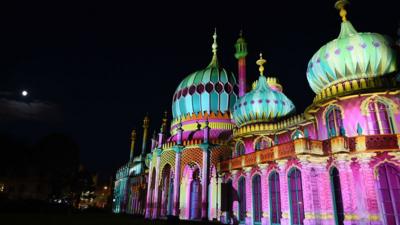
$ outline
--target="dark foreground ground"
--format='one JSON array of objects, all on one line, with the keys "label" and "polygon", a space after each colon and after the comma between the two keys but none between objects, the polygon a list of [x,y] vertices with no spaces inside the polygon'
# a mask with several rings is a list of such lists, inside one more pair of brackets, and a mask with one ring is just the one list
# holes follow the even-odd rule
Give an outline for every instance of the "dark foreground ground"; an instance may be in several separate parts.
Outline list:
[{"label": "dark foreground ground", "polygon": [[0,213],[0,224],[3,225],[143,225],[158,225],[156,224],[165,225],[187,225],[218,224],[216,223],[210,223],[187,221],[179,221],[157,220],[145,220],[142,218],[133,216],[125,215],[117,215],[109,213]]}]

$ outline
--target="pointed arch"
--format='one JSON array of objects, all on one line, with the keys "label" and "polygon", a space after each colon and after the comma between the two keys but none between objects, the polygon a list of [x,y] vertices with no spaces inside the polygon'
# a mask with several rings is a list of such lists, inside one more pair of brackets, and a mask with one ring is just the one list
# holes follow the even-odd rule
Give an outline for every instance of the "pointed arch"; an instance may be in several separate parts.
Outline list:
[{"label": "pointed arch", "polygon": [[256,138],[253,143],[253,149],[256,151],[262,150],[273,146],[274,143],[272,139],[266,136],[260,136]]},{"label": "pointed arch", "polygon": [[379,101],[386,104],[394,114],[397,114],[399,110],[399,106],[391,99],[383,96],[375,95],[373,95],[363,100],[360,105],[360,109],[363,115],[367,115],[369,114],[368,105],[370,101]]},{"label": "pointed arch", "polygon": [[336,104],[329,105],[331,106],[326,107],[323,116],[324,114],[324,119],[323,121],[325,122],[328,136],[328,138],[340,135],[341,132],[343,128],[343,125],[344,111],[342,107]]},{"label": "pointed arch", "polygon": [[235,154],[234,157],[240,156],[245,154],[246,150],[245,145],[243,142],[244,141],[239,140],[238,142],[237,140],[235,147],[235,152],[234,150]]},{"label": "pointed arch", "polygon": [[295,140],[296,139],[305,137],[304,134],[304,132],[298,129],[296,129],[296,130],[292,132],[291,136],[291,140]]},{"label": "pointed arch", "polygon": [[366,116],[367,120],[368,134],[387,134],[396,133],[396,124],[394,121],[394,115],[398,113],[398,107],[396,103],[392,100],[388,98],[376,95],[374,95],[365,99],[361,104],[361,110],[362,114]]},{"label": "pointed arch", "polygon": [[343,225],[344,223],[344,210],[342,197],[340,179],[339,172],[337,168],[333,166],[332,166],[329,171],[330,179],[330,183],[332,198],[334,213],[335,224],[338,225]]}]

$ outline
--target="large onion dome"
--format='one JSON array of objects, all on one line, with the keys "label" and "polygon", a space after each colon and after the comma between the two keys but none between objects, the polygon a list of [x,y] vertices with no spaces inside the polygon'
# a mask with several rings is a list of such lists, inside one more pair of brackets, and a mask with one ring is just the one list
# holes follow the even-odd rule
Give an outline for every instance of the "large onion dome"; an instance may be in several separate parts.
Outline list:
[{"label": "large onion dome", "polygon": [[219,66],[216,53],[217,49],[216,38],[216,34],[214,34],[213,54],[214,53],[211,63],[204,69],[192,73],[183,80],[178,86],[173,96],[172,108],[173,118],[177,119],[191,115],[201,113],[223,113],[228,112],[233,106],[236,101],[238,89],[234,74]]},{"label": "large onion dome", "polygon": [[295,108],[293,102],[283,94],[281,85],[277,83],[276,78],[266,78],[263,74],[265,60],[261,58],[257,62],[260,67],[260,75],[258,80],[253,85],[253,90],[238,99],[234,106],[233,114],[233,118],[237,126],[241,126],[246,124],[258,122],[269,122],[286,116],[294,112]]},{"label": "large onion dome", "polygon": [[339,37],[331,41],[320,48],[309,61],[307,69],[307,79],[313,91],[317,94],[326,88],[337,83],[356,79],[376,77],[391,73],[397,70],[396,53],[392,47],[393,45],[392,41],[380,34],[374,33],[360,33],[356,31],[352,25],[346,18],[346,12],[343,7],[343,1],[339,1],[337,5],[341,11],[340,13],[343,20]]}]

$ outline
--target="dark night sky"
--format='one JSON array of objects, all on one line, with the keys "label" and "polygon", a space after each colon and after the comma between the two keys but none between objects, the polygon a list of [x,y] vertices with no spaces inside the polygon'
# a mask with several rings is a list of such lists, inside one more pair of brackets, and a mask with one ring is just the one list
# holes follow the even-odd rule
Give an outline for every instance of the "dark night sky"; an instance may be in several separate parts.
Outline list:
[{"label": "dark night sky", "polygon": [[[12,133],[20,137],[28,138],[33,142],[50,132],[62,132],[71,136],[80,145],[82,162],[90,169],[108,175],[129,159],[130,130],[136,126],[141,140],[141,124],[143,116],[148,112],[153,129],[160,126],[162,111],[170,110],[172,95],[179,82],[191,72],[206,67],[211,59],[212,30],[217,27],[219,48],[218,53],[220,61],[224,67],[236,73],[233,46],[242,27],[249,49],[247,73],[249,82],[254,81],[258,75],[255,62],[261,50],[267,60],[266,73],[279,78],[286,94],[295,103],[298,112],[302,112],[311,102],[314,95],[308,85],[305,73],[308,60],[324,44],[338,36],[340,27],[340,18],[333,6],[335,1],[315,1],[265,1],[258,3],[219,1],[212,3],[188,1],[184,4],[151,2],[147,5],[140,5],[133,1],[128,5],[114,3],[102,4],[98,2],[73,4],[69,2],[62,5],[58,0],[51,3],[31,3],[0,7],[0,131]],[[395,38],[400,16],[399,15],[399,0],[362,1],[358,0],[348,6],[348,18],[357,30],[383,33]],[[23,88],[31,92],[29,99],[24,99],[18,95]]]}]

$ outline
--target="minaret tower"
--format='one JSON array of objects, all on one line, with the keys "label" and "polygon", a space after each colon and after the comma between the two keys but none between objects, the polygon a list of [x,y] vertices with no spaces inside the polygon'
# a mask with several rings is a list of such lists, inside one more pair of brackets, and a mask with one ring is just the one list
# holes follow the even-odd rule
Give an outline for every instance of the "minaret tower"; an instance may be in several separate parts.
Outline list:
[{"label": "minaret tower", "polygon": [[239,93],[239,97],[245,95],[246,91],[246,57],[248,53],[247,50],[247,44],[244,38],[243,37],[242,32],[241,30],[239,39],[236,41],[235,48],[236,50],[235,57],[238,61],[238,73]]},{"label": "minaret tower", "polygon": [[136,138],[136,132],[133,128],[131,135],[131,140],[130,155],[130,161],[132,161],[134,157],[134,150]]},{"label": "minaret tower", "polygon": [[149,124],[150,120],[148,116],[147,115],[144,117],[143,124],[143,135],[142,146],[142,150],[141,154],[144,155],[145,155],[146,149],[146,147],[148,135]]}]

